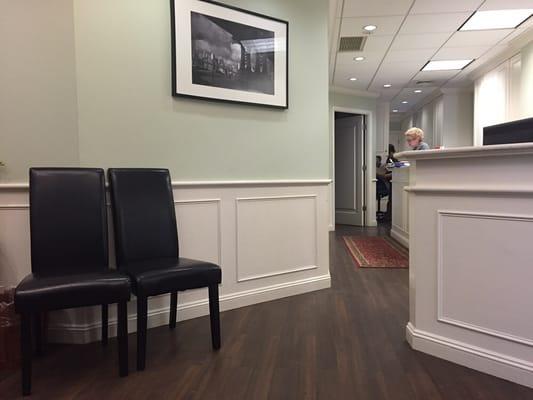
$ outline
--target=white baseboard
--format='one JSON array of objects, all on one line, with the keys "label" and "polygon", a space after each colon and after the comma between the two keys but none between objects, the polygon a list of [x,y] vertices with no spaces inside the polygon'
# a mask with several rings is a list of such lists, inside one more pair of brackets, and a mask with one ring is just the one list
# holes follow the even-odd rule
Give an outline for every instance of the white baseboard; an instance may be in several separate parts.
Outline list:
[{"label": "white baseboard", "polygon": [[[328,288],[331,286],[331,279],[329,274],[315,277],[233,293],[220,296],[220,310],[224,311],[291,296]],[[48,338],[50,342],[81,344],[97,341],[101,336],[101,321],[87,324],[56,324],[48,327]],[[180,321],[204,316],[209,314],[208,299],[206,298],[201,300],[178,305],[178,317]],[[169,314],[169,306],[163,308],[148,310],[148,329],[168,324]],[[128,314],[128,333],[136,332],[136,312]],[[117,320],[109,318],[109,337],[116,337]]]},{"label": "white baseboard", "polygon": [[391,237],[398,241],[400,243],[407,248],[409,248],[409,234],[403,230],[394,225],[392,225],[390,232]]},{"label": "white baseboard", "polygon": [[524,360],[511,357],[462,342],[447,338],[417,329],[409,322],[406,328],[406,338],[412,348],[455,363],[504,379],[526,386],[533,388],[533,363]]}]

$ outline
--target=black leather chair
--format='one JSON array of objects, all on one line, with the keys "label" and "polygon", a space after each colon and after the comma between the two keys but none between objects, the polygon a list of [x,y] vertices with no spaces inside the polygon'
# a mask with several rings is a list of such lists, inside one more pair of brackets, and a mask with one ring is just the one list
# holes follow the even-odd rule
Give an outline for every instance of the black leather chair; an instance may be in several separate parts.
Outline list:
[{"label": "black leather chair", "polygon": [[40,353],[41,340],[40,315],[43,311],[97,305],[102,305],[102,342],[107,343],[107,304],[118,303],[119,370],[122,377],[128,375],[127,338],[127,302],[130,297],[130,281],[127,275],[108,268],[108,232],[104,172],[100,169],[62,168],[31,168],[30,173],[31,274],[24,278],[16,288],[15,297],[15,309],[21,316],[22,386],[23,395],[31,393],[32,321],[37,345],[37,353]]},{"label": "black leather chair", "polygon": [[108,173],[111,192],[114,221],[116,254],[119,269],[128,273],[132,281],[132,291],[137,297],[137,370],[145,369],[147,317],[147,303],[148,297],[167,293],[171,293],[169,325],[171,329],[175,328],[177,313],[177,292],[191,289],[208,287],[211,325],[212,345],[215,350],[220,348],[220,331],[218,286],[221,281],[221,270],[219,266],[208,262],[179,258],[179,251],[176,218],[171,182],[169,171],[165,169],[109,169]]}]

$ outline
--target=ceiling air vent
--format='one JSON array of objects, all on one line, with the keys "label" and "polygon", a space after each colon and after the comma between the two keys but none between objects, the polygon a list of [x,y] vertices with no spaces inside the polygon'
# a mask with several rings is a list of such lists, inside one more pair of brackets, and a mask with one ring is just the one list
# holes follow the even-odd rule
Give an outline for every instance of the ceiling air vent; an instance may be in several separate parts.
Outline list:
[{"label": "ceiling air vent", "polygon": [[423,86],[431,86],[433,83],[433,81],[429,80],[421,80],[416,82],[416,85]]},{"label": "ceiling air vent", "polygon": [[364,47],[367,38],[363,36],[352,36],[348,37],[340,37],[339,52],[351,52],[362,51]]}]

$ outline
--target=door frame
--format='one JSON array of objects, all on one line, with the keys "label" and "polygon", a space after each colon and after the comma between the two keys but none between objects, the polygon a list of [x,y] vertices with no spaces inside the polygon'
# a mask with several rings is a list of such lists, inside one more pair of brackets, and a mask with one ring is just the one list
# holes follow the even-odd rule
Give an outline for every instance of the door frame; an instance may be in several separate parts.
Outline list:
[{"label": "door frame", "polygon": [[366,170],[365,179],[363,183],[364,186],[366,209],[363,220],[363,226],[377,226],[375,193],[376,189],[373,180],[375,177],[375,157],[376,149],[375,114],[374,110],[332,106],[330,116],[330,161],[331,177],[332,181],[330,185],[330,231],[335,231],[335,112],[341,112],[354,114],[365,115],[367,124],[364,141],[365,142],[366,164]]}]

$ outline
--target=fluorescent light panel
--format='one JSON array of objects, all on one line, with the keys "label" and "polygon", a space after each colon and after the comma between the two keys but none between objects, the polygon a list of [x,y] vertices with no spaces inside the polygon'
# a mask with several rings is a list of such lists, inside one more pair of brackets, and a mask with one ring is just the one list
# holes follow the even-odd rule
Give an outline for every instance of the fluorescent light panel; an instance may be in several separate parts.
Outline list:
[{"label": "fluorescent light panel", "polygon": [[461,70],[473,61],[471,58],[466,60],[443,60],[429,61],[422,69],[422,71],[436,71],[457,70]]},{"label": "fluorescent light panel", "polygon": [[507,9],[503,10],[495,10],[479,11],[475,12],[459,30],[461,31],[482,30],[507,29],[513,29],[517,27],[533,14],[533,9]]}]

